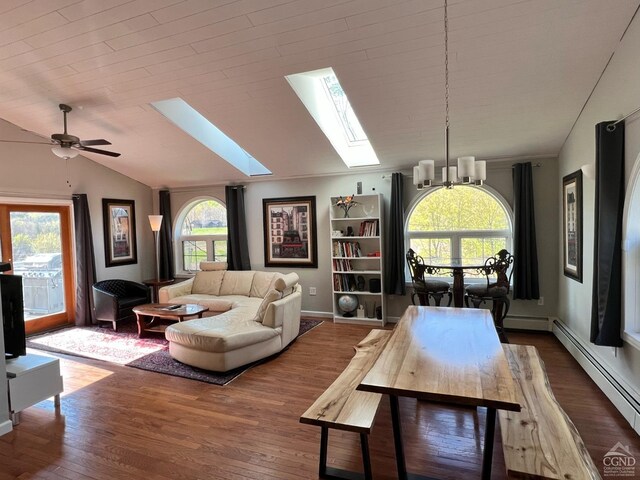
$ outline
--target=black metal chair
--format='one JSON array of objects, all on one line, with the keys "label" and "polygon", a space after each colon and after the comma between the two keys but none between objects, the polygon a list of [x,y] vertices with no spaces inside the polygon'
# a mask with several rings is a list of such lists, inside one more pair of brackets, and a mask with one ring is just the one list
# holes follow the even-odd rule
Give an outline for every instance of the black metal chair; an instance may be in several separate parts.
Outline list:
[{"label": "black metal chair", "polygon": [[443,295],[449,295],[449,300],[447,306],[451,306],[453,296],[450,290],[449,283],[440,280],[430,279],[425,279],[425,273],[431,274],[436,273],[432,268],[425,265],[423,258],[410,248],[406,255],[406,258],[411,276],[414,290],[411,299],[413,304],[416,305],[416,296],[420,305],[425,306],[430,305],[429,298],[433,299],[435,306],[440,306]]},{"label": "black metal chair", "polygon": [[[492,301],[491,311],[496,329],[502,342],[509,343],[504,330],[503,322],[509,310],[510,302],[508,295],[510,291],[510,283],[512,272],[513,257],[506,249],[502,249],[494,256],[487,259],[482,270],[486,278],[486,284],[476,284],[468,286],[465,291],[465,304],[468,308],[470,301],[475,308],[479,308],[481,304]],[[492,275],[495,275],[495,281],[492,281]]]},{"label": "black metal chair", "polygon": [[103,322],[111,322],[114,330],[117,331],[117,323],[135,318],[135,313],[131,310],[136,306],[151,302],[151,291],[146,285],[131,281],[119,279],[110,279],[97,282],[92,286],[94,301],[94,306],[97,320]]}]

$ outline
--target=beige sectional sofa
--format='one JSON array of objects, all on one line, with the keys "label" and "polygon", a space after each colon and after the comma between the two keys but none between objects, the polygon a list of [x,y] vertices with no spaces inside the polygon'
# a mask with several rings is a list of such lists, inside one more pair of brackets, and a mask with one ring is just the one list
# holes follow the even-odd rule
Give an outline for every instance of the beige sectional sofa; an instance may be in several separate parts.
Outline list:
[{"label": "beige sectional sofa", "polygon": [[192,279],[159,289],[159,302],[176,304],[195,303],[208,307],[213,316],[185,321],[168,326],[164,334],[169,342],[169,352],[173,358],[183,363],[208,370],[223,372],[267,357],[283,350],[299,334],[302,289],[298,282],[298,275],[294,273],[286,274],[257,271],[226,271],[226,264],[211,262],[202,262],[201,269]]}]

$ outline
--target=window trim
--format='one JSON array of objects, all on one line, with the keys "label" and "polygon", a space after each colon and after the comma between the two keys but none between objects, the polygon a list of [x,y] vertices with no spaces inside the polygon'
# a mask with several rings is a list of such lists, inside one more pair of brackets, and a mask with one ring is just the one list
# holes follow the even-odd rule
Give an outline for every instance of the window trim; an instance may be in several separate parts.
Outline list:
[{"label": "window trim", "polygon": [[[405,253],[410,247],[412,238],[451,238],[452,252],[459,250],[459,243],[461,238],[477,237],[478,238],[491,238],[491,236],[502,236],[503,232],[507,240],[507,247],[511,252],[513,249],[513,229],[514,221],[513,210],[511,206],[502,195],[493,188],[485,184],[481,186],[465,185],[457,186],[453,188],[472,188],[484,191],[496,200],[503,208],[507,216],[510,229],[504,230],[435,231],[437,232],[409,231],[409,221],[417,206],[428,196],[446,187],[439,187],[431,188],[419,194],[414,196],[409,205],[408,212],[405,218],[404,226],[405,246]],[[411,284],[411,277],[408,269],[405,269],[405,282],[409,287]],[[476,283],[485,280],[472,278],[465,278],[465,283]],[[433,277],[447,282],[450,276],[443,277]]]},{"label": "window trim", "polygon": [[228,242],[228,235],[182,235],[182,226],[187,215],[197,204],[206,201],[214,201],[218,203],[226,209],[226,204],[217,197],[209,195],[204,195],[192,198],[185,202],[178,212],[174,226],[174,233],[173,231],[174,241],[173,249],[174,257],[174,263],[176,266],[176,275],[185,276],[191,276],[195,275],[196,271],[188,270],[184,268],[183,250],[183,241],[205,241],[207,246],[207,260],[213,260],[213,254],[214,242],[219,241],[224,241]]},{"label": "window trim", "polygon": [[640,209],[636,208],[640,203],[640,154],[638,154],[629,177],[624,206],[623,219],[622,261],[623,269],[623,291],[622,297],[623,307],[622,318],[623,328],[622,339],[640,351],[640,302],[637,295],[637,288],[640,283],[638,276],[640,272]]}]

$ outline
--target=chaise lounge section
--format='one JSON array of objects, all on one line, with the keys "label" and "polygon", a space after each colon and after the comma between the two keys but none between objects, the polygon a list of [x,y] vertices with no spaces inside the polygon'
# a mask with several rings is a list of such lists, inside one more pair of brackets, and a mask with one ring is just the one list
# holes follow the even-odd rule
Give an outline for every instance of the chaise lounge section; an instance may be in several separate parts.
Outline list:
[{"label": "chaise lounge section", "polygon": [[176,304],[195,303],[208,307],[215,315],[174,324],[166,328],[165,335],[169,343],[169,352],[174,359],[186,364],[208,370],[224,372],[270,356],[281,351],[297,337],[300,328],[301,294],[302,289],[298,282],[298,275],[294,273],[285,274],[274,272],[246,271],[226,271],[226,264],[215,262],[202,262],[200,272],[193,278],[181,283],[160,289],[159,302]]}]

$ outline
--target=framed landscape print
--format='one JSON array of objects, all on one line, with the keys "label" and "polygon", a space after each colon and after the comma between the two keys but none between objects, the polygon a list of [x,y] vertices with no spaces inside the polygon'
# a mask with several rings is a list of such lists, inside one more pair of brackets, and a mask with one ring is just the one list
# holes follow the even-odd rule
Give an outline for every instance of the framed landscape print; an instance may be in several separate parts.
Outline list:
[{"label": "framed landscape print", "polygon": [[135,224],[135,208],[133,200],[103,199],[103,211],[105,254],[105,263],[106,267],[111,267],[120,265],[133,264],[137,263],[136,235]]},{"label": "framed landscape print", "polygon": [[304,267],[317,268],[317,245],[315,196],[263,199],[264,250],[265,266],[270,267]]},{"label": "framed landscape print", "polygon": [[579,170],[563,178],[563,226],[564,274],[582,283],[582,223],[583,219],[582,212],[582,172]]}]

